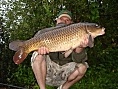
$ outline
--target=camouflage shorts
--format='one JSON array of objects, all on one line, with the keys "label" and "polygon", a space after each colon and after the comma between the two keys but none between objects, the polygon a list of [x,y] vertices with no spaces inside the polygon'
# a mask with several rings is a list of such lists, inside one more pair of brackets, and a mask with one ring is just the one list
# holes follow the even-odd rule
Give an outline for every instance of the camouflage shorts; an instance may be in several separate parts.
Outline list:
[{"label": "camouflage shorts", "polygon": [[[61,66],[51,60],[49,56],[48,55],[46,56],[45,57],[47,65],[47,69],[46,82],[47,85],[55,86],[59,86],[66,82],[68,76],[73,72],[75,68],[80,66],[83,64],[81,63],[78,64],[74,62],[71,62]],[[36,53],[33,53],[31,60],[31,64],[33,65],[34,58],[39,54],[35,52]],[[86,65],[88,64],[86,63],[85,63]]]}]

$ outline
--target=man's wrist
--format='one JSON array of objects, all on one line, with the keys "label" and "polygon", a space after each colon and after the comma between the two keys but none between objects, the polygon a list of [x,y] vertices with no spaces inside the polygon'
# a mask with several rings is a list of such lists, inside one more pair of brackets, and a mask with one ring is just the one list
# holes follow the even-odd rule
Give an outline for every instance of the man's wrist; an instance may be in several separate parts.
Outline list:
[{"label": "man's wrist", "polygon": [[79,47],[74,50],[76,53],[81,53],[85,48],[80,47],[82,48]]}]

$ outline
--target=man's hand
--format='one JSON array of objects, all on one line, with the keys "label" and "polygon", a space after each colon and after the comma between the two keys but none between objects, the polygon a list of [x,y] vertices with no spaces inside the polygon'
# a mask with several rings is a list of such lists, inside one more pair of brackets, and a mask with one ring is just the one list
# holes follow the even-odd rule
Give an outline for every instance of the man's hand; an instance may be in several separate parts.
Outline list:
[{"label": "man's hand", "polygon": [[44,55],[48,53],[49,53],[49,52],[48,48],[44,47],[42,47],[38,49],[38,54],[40,55]]},{"label": "man's hand", "polygon": [[75,49],[75,52],[78,53],[82,52],[84,48],[88,46],[89,39],[87,38],[89,37],[85,37],[84,39],[80,44],[80,46]]},{"label": "man's hand", "polygon": [[84,48],[88,46],[89,39],[87,38],[89,37],[85,37],[83,41],[81,42],[79,47],[82,48]]}]

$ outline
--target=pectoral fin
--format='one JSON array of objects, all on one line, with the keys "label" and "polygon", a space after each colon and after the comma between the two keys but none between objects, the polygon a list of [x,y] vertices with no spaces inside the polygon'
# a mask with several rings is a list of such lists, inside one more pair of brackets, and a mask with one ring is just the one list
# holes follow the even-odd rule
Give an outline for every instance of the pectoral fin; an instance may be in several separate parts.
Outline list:
[{"label": "pectoral fin", "polygon": [[72,53],[73,49],[71,47],[69,50],[65,51],[64,55],[66,56],[64,57],[67,57]]},{"label": "pectoral fin", "polygon": [[94,45],[94,40],[91,35],[89,35],[89,40],[88,45],[91,49]]}]

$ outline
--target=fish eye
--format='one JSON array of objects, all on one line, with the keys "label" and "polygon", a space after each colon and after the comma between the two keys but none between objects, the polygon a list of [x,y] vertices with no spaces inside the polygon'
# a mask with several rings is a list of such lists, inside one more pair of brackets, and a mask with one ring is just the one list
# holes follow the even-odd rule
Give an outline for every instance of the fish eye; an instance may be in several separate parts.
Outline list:
[{"label": "fish eye", "polygon": [[98,27],[100,25],[97,24],[94,26]]},{"label": "fish eye", "polygon": [[97,24],[96,23],[95,27],[100,28],[101,28],[101,26]]}]

